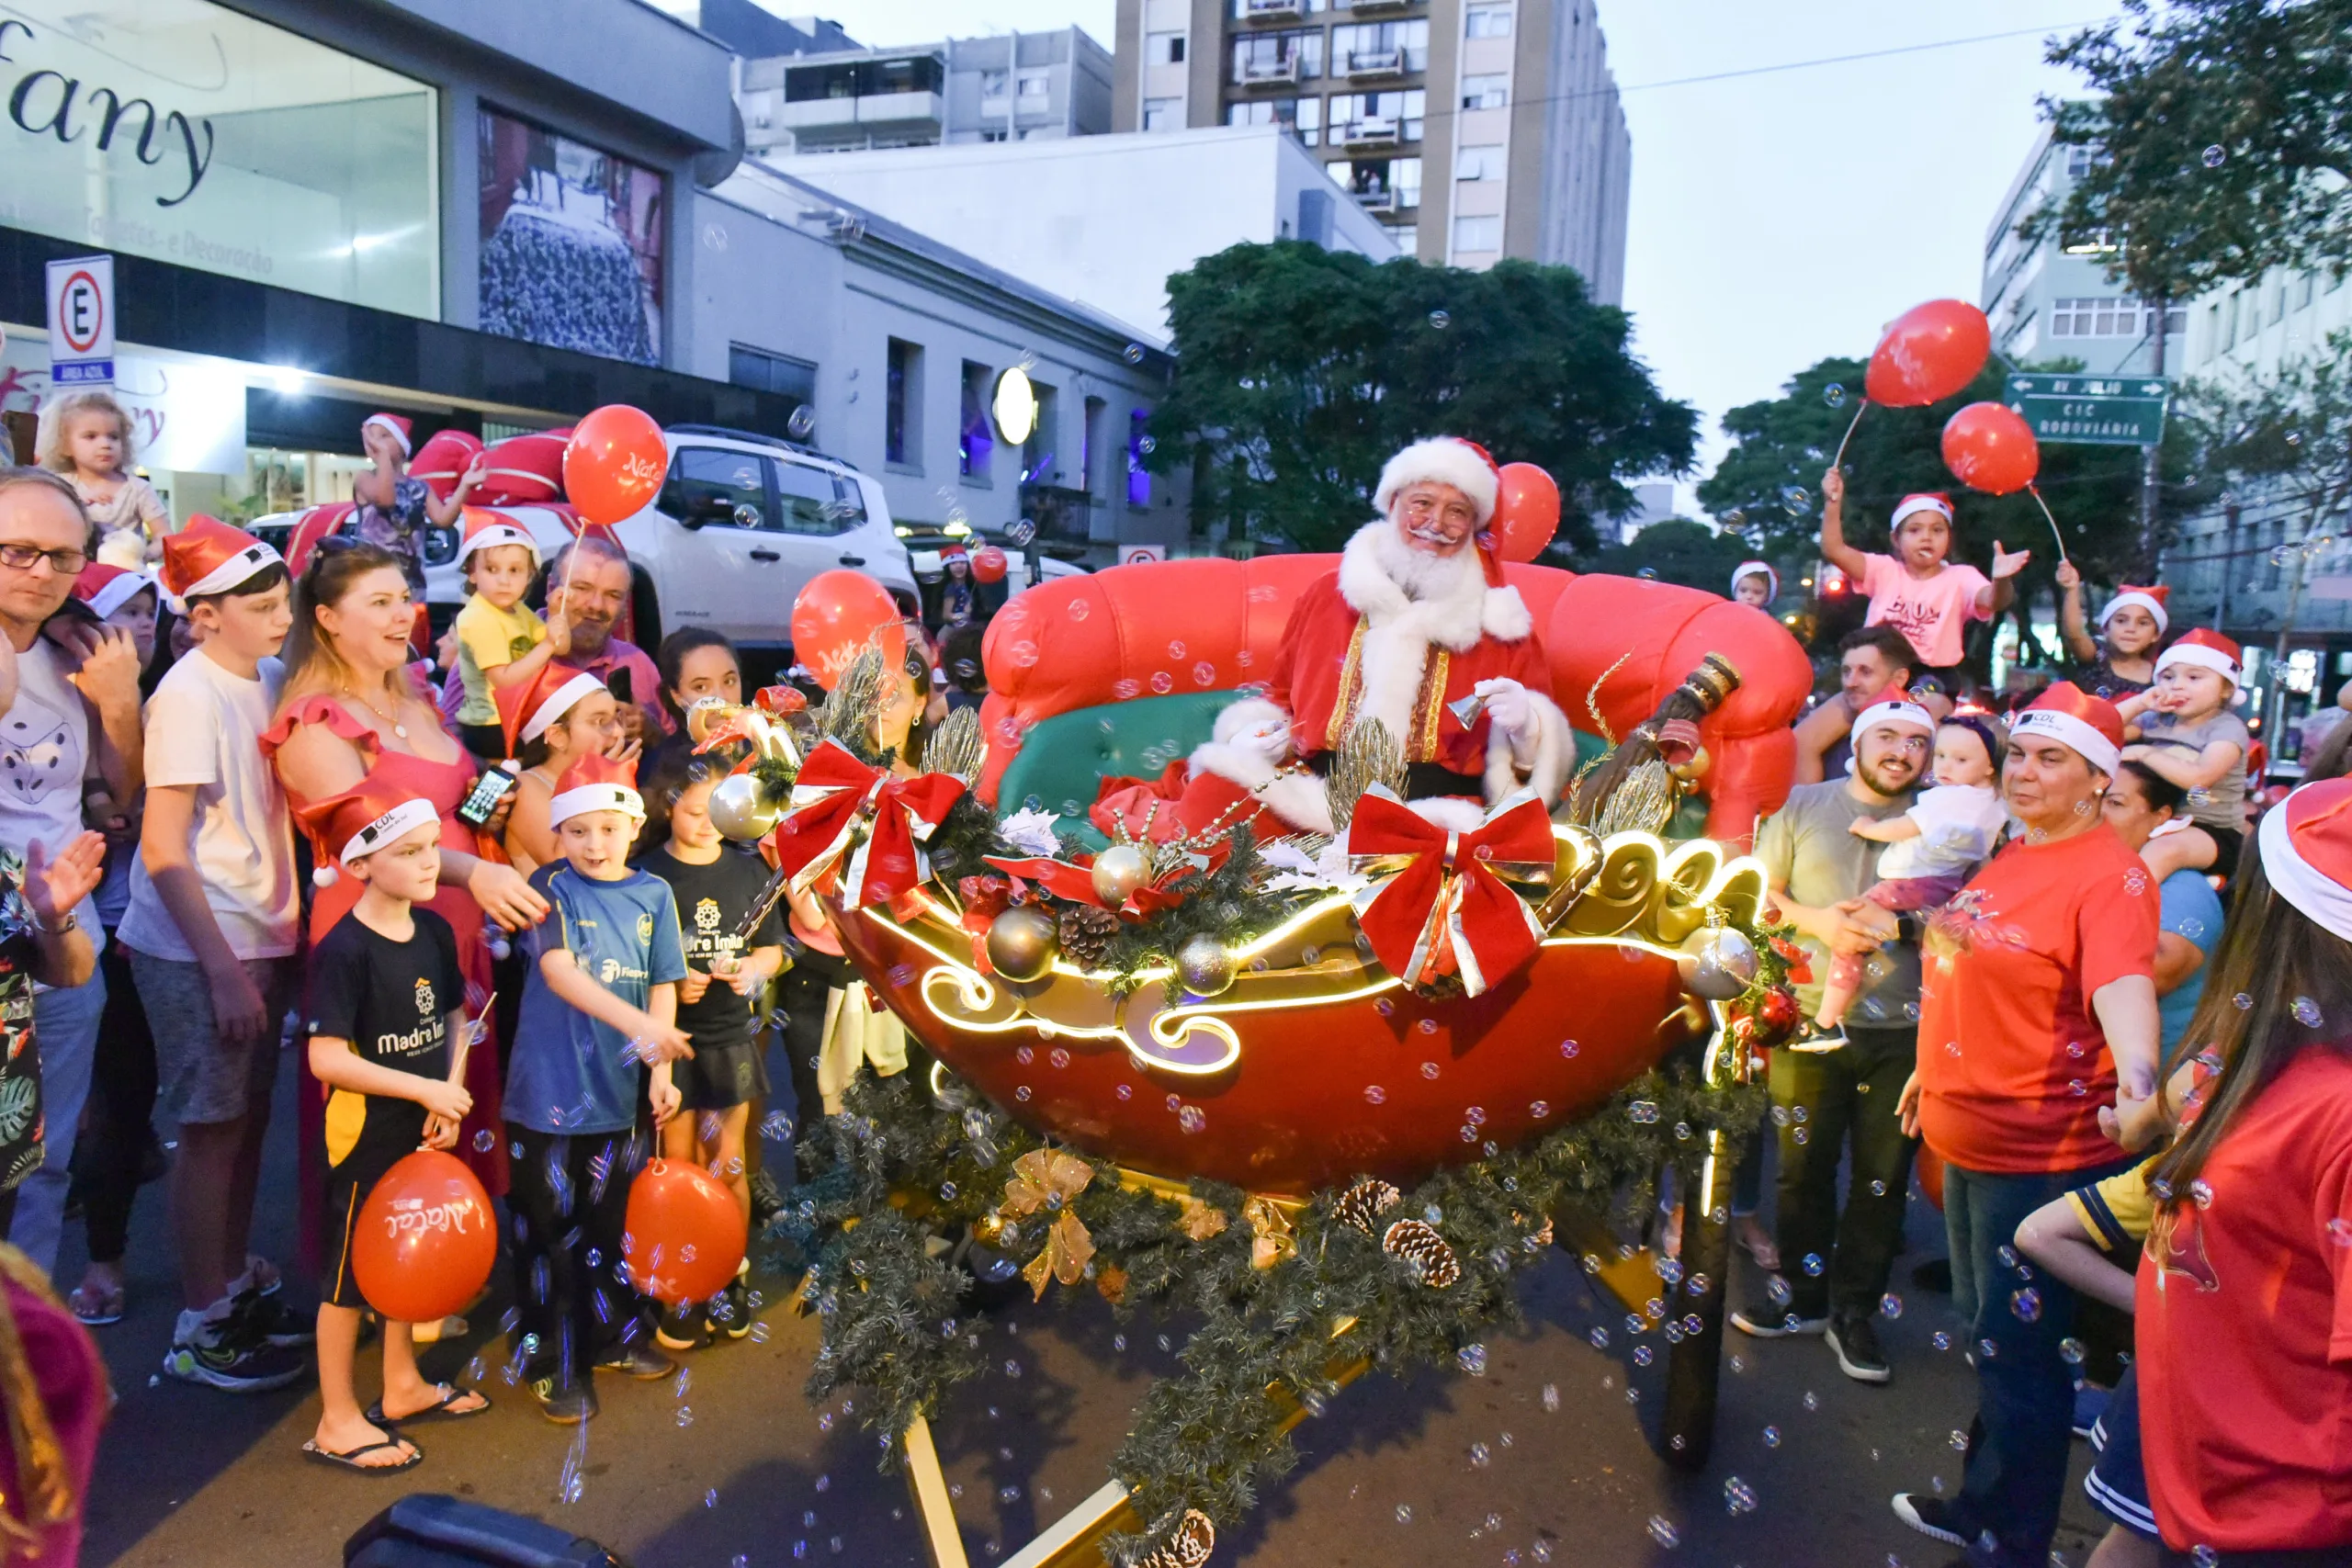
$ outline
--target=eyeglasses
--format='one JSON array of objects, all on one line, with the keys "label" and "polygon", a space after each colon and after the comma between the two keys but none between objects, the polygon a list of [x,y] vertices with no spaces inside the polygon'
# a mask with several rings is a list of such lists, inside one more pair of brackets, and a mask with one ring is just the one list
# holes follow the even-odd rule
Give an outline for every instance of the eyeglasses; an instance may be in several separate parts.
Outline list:
[{"label": "eyeglasses", "polygon": [[16,570],[30,570],[40,560],[46,559],[55,575],[67,578],[77,578],[89,563],[90,558],[85,550],[72,548],[44,550],[26,543],[0,543],[0,564]]}]

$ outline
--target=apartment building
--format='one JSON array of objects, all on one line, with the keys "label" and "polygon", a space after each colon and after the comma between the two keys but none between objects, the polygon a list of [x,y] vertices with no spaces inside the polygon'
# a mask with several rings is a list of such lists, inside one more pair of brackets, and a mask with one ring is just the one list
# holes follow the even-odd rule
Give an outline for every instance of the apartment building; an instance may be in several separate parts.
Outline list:
[{"label": "apartment building", "polygon": [[1428,262],[1484,268],[1507,256],[1575,266],[1602,302],[1622,300],[1631,145],[1593,0],[1118,0],[1114,130],[1146,132],[1224,125],[1276,125],[1314,152],[1333,183],[1387,228],[1401,251]]},{"label": "apartment building", "polygon": [[1108,52],[1080,28],[1068,28],[888,49],[843,48],[788,52],[741,60],[737,92],[750,154],[756,157],[951,144],[1050,140],[1110,130],[1114,65]]}]

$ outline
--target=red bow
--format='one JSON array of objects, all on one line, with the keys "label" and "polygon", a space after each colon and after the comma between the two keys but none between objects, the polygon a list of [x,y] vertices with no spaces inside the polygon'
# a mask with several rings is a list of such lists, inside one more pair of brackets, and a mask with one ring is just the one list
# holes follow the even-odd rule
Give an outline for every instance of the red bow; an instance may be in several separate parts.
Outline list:
[{"label": "red bow", "polygon": [[[929,864],[922,847],[966,788],[961,781],[948,774],[929,774],[910,780],[895,780],[887,771],[869,768],[836,741],[827,740],[812,752],[797,776],[791,798],[794,808],[777,827],[776,840],[780,869],[790,874],[795,891],[806,891],[849,854],[842,887],[845,908],[863,908],[900,897],[929,878]],[[868,807],[872,811],[872,830],[865,842],[852,850],[852,841]]]},{"label": "red bow", "polygon": [[1498,874],[1498,867],[1528,878],[1548,874],[1555,860],[1549,819],[1541,802],[1529,794],[1496,808],[1476,830],[1451,833],[1410,810],[1384,787],[1375,785],[1358,801],[1347,836],[1349,855],[1358,867],[1404,858],[1402,870],[1356,896],[1358,922],[1383,964],[1408,985],[1421,986],[1450,969],[1458,970],[1466,994],[1476,997],[1532,959],[1543,934],[1532,909]]}]

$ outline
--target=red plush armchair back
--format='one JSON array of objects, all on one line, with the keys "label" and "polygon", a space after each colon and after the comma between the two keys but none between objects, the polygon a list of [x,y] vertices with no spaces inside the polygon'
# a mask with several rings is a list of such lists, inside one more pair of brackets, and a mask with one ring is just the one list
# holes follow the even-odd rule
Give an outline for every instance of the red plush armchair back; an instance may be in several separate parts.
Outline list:
[{"label": "red plush armchair back", "polygon": [[[1279,647],[1290,606],[1304,589],[1338,565],[1333,555],[1283,555],[1238,561],[1209,558],[1130,566],[1047,582],[1015,596],[992,620],[983,648],[990,693],[981,713],[990,749],[978,793],[993,801],[998,779],[1030,727],[1057,714],[1136,697],[1239,688],[1263,677]],[[1624,735],[1712,651],[1737,667],[1744,683],[1701,730],[1713,764],[1701,784],[1709,800],[1708,833],[1719,839],[1746,840],[1758,816],[1778,808],[1791,786],[1794,753],[1790,727],[1812,685],[1812,667],[1794,640],[1771,616],[1700,591],[1635,579],[1576,574],[1550,567],[1511,565],[1507,575],[1526,600],[1549,660],[1556,701],[1578,728],[1597,729],[1586,696],[1600,682],[1594,702],[1611,734]]]}]

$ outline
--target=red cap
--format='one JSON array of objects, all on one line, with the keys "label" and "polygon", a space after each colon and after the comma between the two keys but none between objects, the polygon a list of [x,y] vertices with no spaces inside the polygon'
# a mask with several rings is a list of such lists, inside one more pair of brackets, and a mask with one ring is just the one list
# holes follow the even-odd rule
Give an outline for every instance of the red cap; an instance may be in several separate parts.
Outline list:
[{"label": "red cap", "polygon": [[2154,668],[2159,675],[2170,664],[2188,664],[2210,669],[2223,676],[2234,686],[2240,683],[2243,660],[2241,645],[2216,631],[2197,626],[2189,630],[2157,658]]},{"label": "red cap", "polygon": [[572,817],[598,810],[619,810],[641,821],[646,815],[642,798],[635,787],[635,762],[617,762],[601,753],[591,753],[570,764],[560,778],[548,809],[550,829]]},{"label": "red cap", "polygon": [[351,790],[297,808],[295,815],[323,857],[312,878],[322,887],[331,885],[337,875],[334,863],[345,863],[373,853],[422,827],[439,822],[438,811],[430,800],[365,779]]},{"label": "red cap", "polygon": [[273,565],[284,564],[277,550],[251,535],[211,517],[198,514],[164,540],[161,579],[167,592],[178,602],[198,595],[226,592]]},{"label": "red cap", "polygon": [[523,741],[536,739],[580,701],[605,687],[595,676],[565,664],[550,661],[531,681],[521,685],[492,688],[510,752]]},{"label": "red cap", "polygon": [[2055,682],[2018,716],[2009,729],[2012,739],[2038,733],[2076,750],[2098,771],[2112,775],[2118,768],[2124,741],[2124,722],[2113,704],[2083,691],[2071,682]]},{"label": "red cap", "polygon": [[2302,785],[2263,816],[2256,829],[2264,872],[2277,893],[2299,911],[2337,937],[2352,942],[2352,779],[2337,778]]}]

